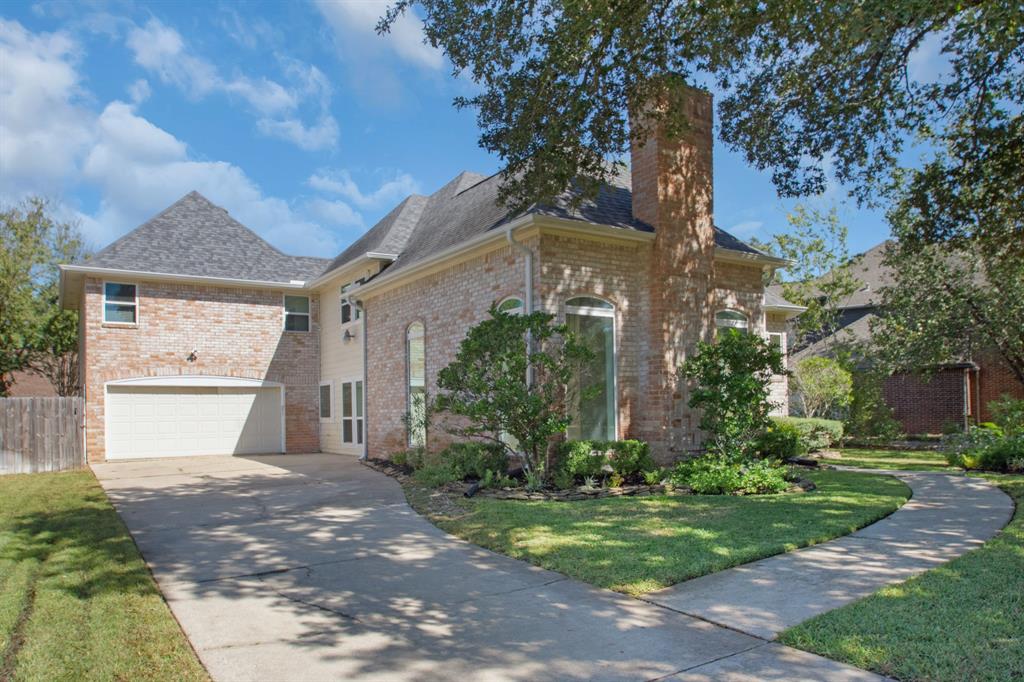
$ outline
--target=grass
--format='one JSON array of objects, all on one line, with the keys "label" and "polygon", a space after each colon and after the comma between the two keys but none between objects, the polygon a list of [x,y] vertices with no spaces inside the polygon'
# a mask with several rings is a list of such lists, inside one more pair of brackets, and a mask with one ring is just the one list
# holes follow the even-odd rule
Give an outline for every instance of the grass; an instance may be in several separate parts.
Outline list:
[{"label": "grass", "polygon": [[680,496],[622,497],[574,502],[532,502],[479,499],[460,501],[455,508],[431,511],[428,492],[411,487],[406,490],[411,503],[442,529],[484,547],[602,587],[636,596],[705,574],[841,536],[887,515],[904,503],[910,492],[902,482],[890,477],[849,472],[821,471],[807,474],[819,486],[814,492],[759,496]]},{"label": "grass", "polygon": [[159,592],[124,525],[90,472],[0,476],[0,680],[204,680],[209,679]]},{"label": "grass", "polygon": [[860,468],[917,471],[941,471],[958,472],[959,470],[948,465],[942,453],[928,450],[916,450],[912,451],[856,448],[845,448],[837,451],[841,454],[841,459],[835,459],[825,460],[824,463]]},{"label": "grass", "polygon": [[1013,497],[1017,506],[1014,518],[1001,534],[976,550],[900,584],[885,588],[862,600],[810,620],[783,633],[781,642],[902,680],[1024,680],[1024,476],[985,475]]}]

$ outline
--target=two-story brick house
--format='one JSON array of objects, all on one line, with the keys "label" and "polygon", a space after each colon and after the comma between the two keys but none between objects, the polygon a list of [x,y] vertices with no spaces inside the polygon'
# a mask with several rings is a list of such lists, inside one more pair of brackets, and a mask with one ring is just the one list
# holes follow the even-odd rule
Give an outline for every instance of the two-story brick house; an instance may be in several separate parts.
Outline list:
[{"label": "two-story brick house", "polygon": [[[423,433],[410,433],[403,415],[416,411],[467,330],[497,301],[509,309],[545,309],[569,323],[596,351],[592,372],[605,389],[578,409],[570,436],[645,439],[663,461],[700,447],[698,429],[676,370],[701,339],[710,339],[718,326],[737,327],[784,342],[785,320],[800,310],[764,291],[762,274],[782,264],[713,226],[711,96],[692,90],[684,100],[692,124],[684,139],[671,139],[660,131],[632,150],[630,171],[603,188],[596,199],[576,204],[570,195],[513,216],[496,199],[500,178],[463,173],[430,196],[410,196],[334,260],[286,256],[194,191],[82,264],[62,268],[62,302],[79,310],[89,460],[200,454],[321,451],[382,456],[422,439]],[[428,446],[440,444],[445,434],[430,432]],[[784,397],[784,379],[775,388]]]}]

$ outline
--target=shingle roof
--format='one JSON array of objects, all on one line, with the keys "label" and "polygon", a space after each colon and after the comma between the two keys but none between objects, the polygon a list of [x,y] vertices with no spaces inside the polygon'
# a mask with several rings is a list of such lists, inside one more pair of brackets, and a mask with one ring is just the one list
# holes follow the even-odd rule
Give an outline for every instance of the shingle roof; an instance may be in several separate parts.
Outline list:
[{"label": "shingle roof", "polygon": [[293,280],[311,280],[323,271],[329,261],[319,258],[289,256],[279,251],[229,215],[226,210],[214,204],[194,190],[183,197],[159,214],[105,248],[82,264],[88,266],[133,271],[257,281],[286,282]]},{"label": "shingle roof", "polygon": [[385,254],[399,254],[404,250],[428,200],[427,196],[411,195],[404,200],[362,236],[331,261],[324,272],[329,272],[368,252],[375,252]]}]

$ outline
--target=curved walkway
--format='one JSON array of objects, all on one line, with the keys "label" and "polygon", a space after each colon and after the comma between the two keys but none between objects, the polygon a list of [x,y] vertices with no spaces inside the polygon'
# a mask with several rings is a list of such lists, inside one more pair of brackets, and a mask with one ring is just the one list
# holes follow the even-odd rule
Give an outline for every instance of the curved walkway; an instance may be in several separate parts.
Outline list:
[{"label": "curved walkway", "polygon": [[763,639],[773,640],[782,630],[873,593],[888,584],[900,582],[972,550],[998,533],[1010,521],[1015,507],[1008,496],[986,480],[942,473],[891,471],[875,471],[901,478],[913,491],[912,497],[904,506],[886,518],[849,535],[814,546],[768,558],[682,583],[646,596],[644,600]]},{"label": "curved walkway", "polygon": [[914,488],[915,497],[891,517],[846,538],[698,579],[638,601],[480,548],[447,535],[411,510],[396,482],[341,455],[290,455],[259,457],[203,457],[104,464],[93,467],[152,570],[167,601],[214,680],[379,680],[383,682],[457,679],[513,681],[554,680],[880,680],[874,674],[769,641],[783,627],[956,556],[996,533],[1010,515],[1010,500],[982,481],[934,474],[897,474]]}]

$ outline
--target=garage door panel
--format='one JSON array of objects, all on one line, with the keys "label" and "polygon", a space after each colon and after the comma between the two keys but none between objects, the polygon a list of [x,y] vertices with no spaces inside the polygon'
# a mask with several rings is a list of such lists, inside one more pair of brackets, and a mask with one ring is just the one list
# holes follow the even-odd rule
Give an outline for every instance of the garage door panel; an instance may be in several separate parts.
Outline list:
[{"label": "garage door panel", "polygon": [[275,388],[159,387],[109,386],[106,399],[107,421],[107,457],[115,459],[212,454],[255,454],[281,451],[281,391]]}]

